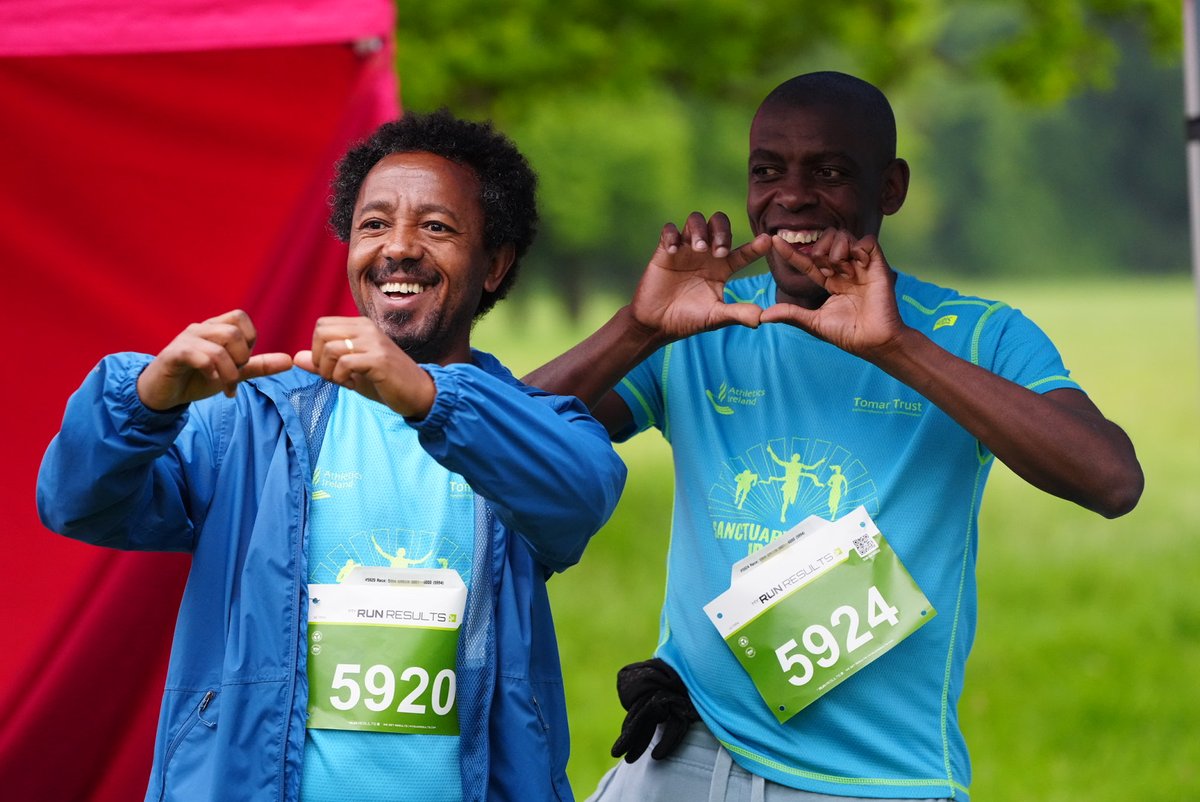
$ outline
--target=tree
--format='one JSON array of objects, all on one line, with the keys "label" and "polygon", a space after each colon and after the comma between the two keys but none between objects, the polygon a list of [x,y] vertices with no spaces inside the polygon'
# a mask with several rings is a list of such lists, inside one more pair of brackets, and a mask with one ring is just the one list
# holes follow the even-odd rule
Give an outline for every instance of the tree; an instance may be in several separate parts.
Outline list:
[{"label": "tree", "polygon": [[[592,291],[625,291],[640,272],[665,220],[681,220],[691,210],[727,210],[743,237],[745,134],[749,113],[772,85],[803,70],[833,68],[853,72],[881,86],[894,100],[911,153],[933,154],[936,131],[975,128],[989,137],[1029,135],[1023,122],[987,114],[966,115],[938,103],[952,97],[966,98],[976,111],[979,97],[995,97],[1006,112],[1034,113],[1113,85],[1123,55],[1113,26],[1137,32],[1131,39],[1164,56],[1177,58],[1181,36],[1180,5],[1166,0],[997,0],[967,4],[940,0],[847,0],[841,3],[719,0],[510,0],[499,13],[492,4],[449,0],[435,4],[399,3],[398,63],[405,107],[423,110],[445,105],[466,116],[493,119],[525,149],[542,178],[543,229],[529,261],[532,277],[557,287],[574,308]],[[956,202],[962,186],[910,199],[907,227],[928,238],[979,234]],[[964,167],[988,180],[986,165],[965,154]],[[910,236],[904,242],[917,252],[933,247]]]}]

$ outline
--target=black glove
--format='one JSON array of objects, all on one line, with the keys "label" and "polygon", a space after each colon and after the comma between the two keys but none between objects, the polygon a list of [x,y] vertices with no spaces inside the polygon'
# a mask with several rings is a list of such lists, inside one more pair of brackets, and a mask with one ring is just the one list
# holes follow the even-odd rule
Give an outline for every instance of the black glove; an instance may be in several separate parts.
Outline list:
[{"label": "black glove", "polygon": [[619,670],[617,678],[618,695],[623,706],[628,712],[623,722],[621,732],[611,750],[612,757],[620,757],[623,753],[626,763],[634,763],[646,750],[659,724],[663,726],[662,737],[651,752],[651,758],[658,760],[665,758],[678,746],[689,726],[700,718],[690,699],[688,691],[677,673],[661,659],[653,658],[646,661],[628,665]]}]

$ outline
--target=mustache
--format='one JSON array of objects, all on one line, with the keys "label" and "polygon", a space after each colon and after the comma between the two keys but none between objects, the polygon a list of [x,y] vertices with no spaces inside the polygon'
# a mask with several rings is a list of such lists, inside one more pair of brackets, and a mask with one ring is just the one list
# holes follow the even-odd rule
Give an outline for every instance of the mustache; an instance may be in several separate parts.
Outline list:
[{"label": "mustache", "polygon": [[383,263],[372,266],[368,272],[368,277],[371,282],[378,283],[392,279],[397,276],[403,277],[404,279],[427,285],[437,284],[440,280],[439,274],[434,270],[426,266],[419,260],[398,260],[386,258]]}]

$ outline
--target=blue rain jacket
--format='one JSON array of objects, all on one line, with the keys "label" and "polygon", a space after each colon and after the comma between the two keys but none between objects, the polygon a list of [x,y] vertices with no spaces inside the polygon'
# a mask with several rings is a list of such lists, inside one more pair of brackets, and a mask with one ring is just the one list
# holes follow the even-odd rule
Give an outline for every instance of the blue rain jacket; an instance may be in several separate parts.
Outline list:
[{"label": "blue rain jacket", "polygon": [[[305,741],[307,594],[304,538],[313,470],[336,392],[335,386],[299,369],[242,383],[233,399],[219,395],[174,411],[153,412],[136,395],[136,379],[152,357],[121,353],[102,360],[68,402],[61,430],[50,444],[38,476],[37,503],[44,525],[57,532],[97,545],[126,549],[190,552],[192,562],[178,617],[160,716],[147,800],[244,800],[284,802],[298,799]],[[494,357],[476,350],[473,364],[423,365],[438,386],[435,404],[424,420],[411,423],[429,456],[466,478],[476,493],[476,532],[472,576],[457,662],[463,796],[471,802],[572,800],[566,777],[568,733],[560,667],[545,583],[550,574],[576,563],[589,539],[609,517],[623,487],[626,472],[603,429],[576,398],[550,395],[518,382]]]}]

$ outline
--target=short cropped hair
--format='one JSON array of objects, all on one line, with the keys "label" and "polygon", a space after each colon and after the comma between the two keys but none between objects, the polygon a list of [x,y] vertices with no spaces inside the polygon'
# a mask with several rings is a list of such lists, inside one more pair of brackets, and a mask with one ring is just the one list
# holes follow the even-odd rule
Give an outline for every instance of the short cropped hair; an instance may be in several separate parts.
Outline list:
[{"label": "short cropped hair", "polygon": [[775,104],[796,107],[829,106],[840,108],[860,116],[880,148],[885,164],[896,158],[897,143],[896,122],[891,105],[882,91],[869,82],[847,74],[833,71],[822,71],[799,75],[784,82],[771,91],[760,105],[760,109]]},{"label": "short cropped hair", "polygon": [[424,152],[436,155],[473,170],[479,181],[481,206],[484,216],[484,247],[491,251],[505,244],[512,244],[515,252],[514,262],[501,283],[494,291],[484,293],[475,317],[483,315],[505,296],[517,277],[519,262],[535,238],[538,219],[536,200],[537,176],[515,144],[489,123],[460,120],[444,108],[428,114],[406,112],[401,119],[383,124],[368,139],[349,150],[337,164],[332,186],[330,225],[340,241],[349,242],[355,203],[362,184],[370,170],[384,157],[397,153]]}]

